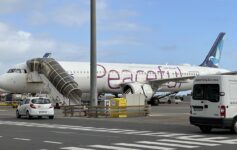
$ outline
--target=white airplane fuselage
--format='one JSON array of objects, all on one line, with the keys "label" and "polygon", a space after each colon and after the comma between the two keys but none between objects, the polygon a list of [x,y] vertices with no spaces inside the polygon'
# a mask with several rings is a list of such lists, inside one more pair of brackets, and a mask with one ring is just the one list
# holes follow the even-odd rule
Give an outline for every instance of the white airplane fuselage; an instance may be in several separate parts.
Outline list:
[{"label": "white airplane fuselage", "polygon": [[[108,63],[98,63],[97,68],[97,87],[98,93],[122,93],[122,84],[129,83],[144,83],[145,81],[171,78],[193,76],[213,74],[228,72],[228,70],[216,68],[202,67],[197,66],[181,65],[157,65],[135,64],[130,64]],[[48,83],[31,83],[27,82],[27,73],[23,73],[24,71],[21,73],[6,73],[0,76],[0,88],[16,93],[43,93],[48,91],[44,91],[45,87]],[[85,62],[59,62],[61,66],[65,69],[67,73],[71,75],[78,84],[79,89],[84,93],[90,93],[90,64]],[[171,81],[161,85],[157,90],[159,91],[172,92],[190,90],[192,86],[192,80],[188,80],[185,82],[175,82]],[[29,73],[29,69],[26,64],[15,65],[17,66],[13,67],[28,71]],[[154,93],[157,91],[153,91]]]},{"label": "white airplane fuselage", "polygon": [[[190,76],[204,75],[209,74],[216,74],[221,73],[228,72],[228,70],[222,69],[205,67],[189,66],[184,66],[162,65],[156,65],[134,64],[127,64],[105,63],[99,63],[97,66],[97,86],[98,92],[118,93],[122,93],[121,84],[133,82],[134,83],[142,83],[145,81],[172,78]],[[83,92],[90,92],[90,63],[68,62],[59,62],[67,72],[73,76],[79,87]],[[188,80],[190,81],[184,83],[180,83],[170,82],[165,84],[160,87],[159,91],[165,91],[169,92],[176,91],[182,91],[191,89],[192,84],[192,80]]]}]

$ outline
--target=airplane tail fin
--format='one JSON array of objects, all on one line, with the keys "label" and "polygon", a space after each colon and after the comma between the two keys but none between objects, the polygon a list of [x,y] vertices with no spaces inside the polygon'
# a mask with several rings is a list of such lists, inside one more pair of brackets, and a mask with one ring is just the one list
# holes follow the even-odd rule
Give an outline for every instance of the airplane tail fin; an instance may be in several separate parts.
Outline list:
[{"label": "airplane tail fin", "polygon": [[202,64],[199,65],[205,67],[210,67],[217,68],[219,67],[219,63],[220,61],[221,55],[223,44],[223,38],[225,34],[224,32],[220,32],[217,38],[214,43],[205,59]]}]

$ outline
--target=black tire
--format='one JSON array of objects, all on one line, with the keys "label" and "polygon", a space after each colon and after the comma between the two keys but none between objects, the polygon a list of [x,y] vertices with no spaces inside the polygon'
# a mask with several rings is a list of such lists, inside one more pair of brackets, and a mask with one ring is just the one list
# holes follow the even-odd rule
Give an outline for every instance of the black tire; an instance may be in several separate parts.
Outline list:
[{"label": "black tire", "polygon": [[210,126],[200,126],[200,130],[204,133],[210,133],[212,129]]},{"label": "black tire", "polygon": [[49,116],[49,119],[54,119],[54,116]]},{"label": "black tire", "polygon": [[151,105],[156,106],[160,105],[159,104],[159,99],[157,98],[152,98],[151,101]]},{"label": "black tire", "polygon": [[28,110],[27,109],[26,116],[29,120],[30,119],[33,117],[30,115]]},{"label": "black tire", "polygon": [[42,119],[42,116],[38,116],[38,119]]},{"label": "black tire", "polygon": [[232,124],[231,131],[231,132],[236,134],[237,132],[237,118],[235,118]]},{"label": "black tire", "polygon": [[20,115],[18,110],[16,110],[16,118],[21,118],[21,115]]},{"label": "black tire", "polygon": [[168,104],[171,104],[171,100],[168,100]]}]

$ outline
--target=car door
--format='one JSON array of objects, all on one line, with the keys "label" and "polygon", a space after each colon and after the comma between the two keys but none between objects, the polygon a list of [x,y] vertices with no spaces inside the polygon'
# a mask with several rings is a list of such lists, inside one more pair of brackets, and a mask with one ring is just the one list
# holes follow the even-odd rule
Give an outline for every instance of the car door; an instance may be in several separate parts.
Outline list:
[{"label": "car door", "polygon": [[30,100],[31,99],[26,99],[23,105],[22,106],[22,114],[25,115],[26,115],[26,113]]},{"label": "car door", "polygon": [[21,101],[19,107],[18,105],[18,110],[19,114],[23,115],[21,114],[23,114],[23,109],[26,99],[25,99]]},{"label": "car door", "polygon": [[203,117],[218,118],[220,110],[219,111],[218,107],[220,104],[220,95],[219,97],[220,89],[219,84],[196,84],[194,86],[192,98],[191,104],[192,110],[192,115],[194,116]]}]

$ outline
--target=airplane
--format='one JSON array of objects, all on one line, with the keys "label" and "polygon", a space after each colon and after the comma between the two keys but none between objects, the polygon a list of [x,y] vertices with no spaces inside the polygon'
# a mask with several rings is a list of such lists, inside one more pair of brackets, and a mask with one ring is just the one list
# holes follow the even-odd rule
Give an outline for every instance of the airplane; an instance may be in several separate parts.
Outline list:
[{"label": "airplane", "polygon": [[[176,92],[190,90],[192,86],[193,80],[196,76],[211,74],[227,74],[231,71],[224,69],[220,69],[219,66],[223,44],[223,38],[225,33],[221,32],[218,36],[205,59],[199,66],[183,65],[160,65],[113,63],[97,63],[97,87],[98,93],[127,94],[144,94],[148,102],[153,105],[159,105],[159,98],[154,94],[157,92]],[[51,82],[55,88],[62,94],[72,99],[78,99],[84,96],[82,93],[90,93],[90,62],[68,62],[62,61],[58,62],[52,58],[43,57],[45,58],[35,58],[27,61],[26,63],[18,64],[11,68],[5,73],[0,76],[0,88],[16,93],[49,93],[50,89],[46,88],[49,82]],[[73,96],[70,97],[70,92],[74,91]],[[46,76],[48,80],[43,80],[40,78],[45,78]],[[79,97],[74,96],[79,94]]]}]

